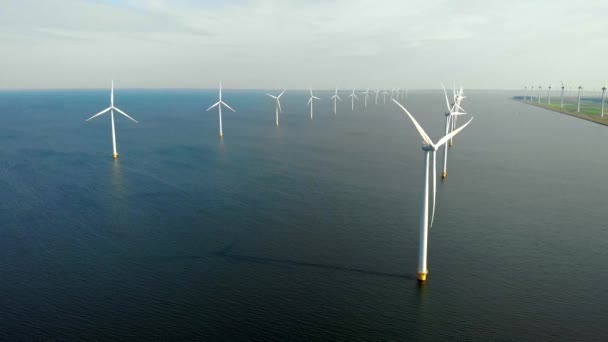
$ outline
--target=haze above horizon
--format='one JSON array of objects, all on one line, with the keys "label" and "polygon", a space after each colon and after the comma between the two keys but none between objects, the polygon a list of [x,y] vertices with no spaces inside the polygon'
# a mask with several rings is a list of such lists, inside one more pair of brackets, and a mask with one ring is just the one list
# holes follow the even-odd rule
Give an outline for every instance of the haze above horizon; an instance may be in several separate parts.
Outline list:
[{"label": "haze above horizon", "polygon": [[373,2],[361,0],[303,1],[238,0],[234,1],[151,0],[145,1],[117,0],[51,0],[42,2],[25,0],[6,4],[0,13],[0,43],[4,47],[0,62],[4,66],[0,89],[106,88],[112,78],[120,88],[215,88],[220,78],[227,88],[256,89],[305,88],[384,88],[437,89],[441,81],[450,84],[454,81],[470,89],[520,89],[525,85],[578,84],[588,87],[601,87],[606,81],[606,76],[597,72],[608,50],[603,37],[608,25],[602,16],[608,9],[608,2],[587,0],[583,9],[577,2],[559,0],[550,2],[536,1],[486,2],[467,0],[456,3],[443,0],[419,1],[388,0]]}]

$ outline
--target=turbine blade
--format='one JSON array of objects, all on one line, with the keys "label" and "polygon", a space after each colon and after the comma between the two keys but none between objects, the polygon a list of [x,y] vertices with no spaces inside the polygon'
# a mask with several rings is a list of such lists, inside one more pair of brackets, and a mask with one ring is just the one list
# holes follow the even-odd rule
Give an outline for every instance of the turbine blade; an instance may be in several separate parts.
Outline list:
[{"label": "turbine blade", "polygon": [[277,98],[277,97],[268,93],[265,94],[272,98],[276,100]]},{"label": "turbine blade", "polygon": [[320,100],[320,98],[315,96],[312,97],[315,99]]},{"label": "turbine blade", "polygon": [[217,102],[207,109],[207,111],[208,111],[212,109],[220,104],[220,101]]},{"label": "turbine blade", "polygon": [[88,121],[96,117],[105,113],[111,109],[113,108],[111,107],[109,107],[96,114],[84,121]]},{"label": "turbine blade", "polygon": [[285,89],[276,97],[280,98],[286,91],[286,89]]},{"label": "turbine blade", "polygon": [[342,102],[341,98],[337,95],[336,95],[338,100],[341,102]]},{"label": "turbine blade", "polygon": [[394,99],[392,101],[400,107],[409,117],[414,124],[422,138],[426,144],[433,145],[432,141],[423,129],[418,123],[412,115],[398,102]]},{"label": "turbine blade", "polygon": [[281,106],[280,101],[277,97],[277,104],[279,109],[279,113],[280,111],[282,114],[282,110]]},{"label": "turbine blade", "polygon": [[310,96],[312,97],[313,96],[313,92],[312,92],[311,88],[309,88]]},{"label": "turbine blade", "polygon": [[308,101],[307,103],[308,105],[311,104],[313,98],[311,97]]},{"label": "turbine blade", "polygon": [[138,123],[138,121],[134,119],[124,112],[118,108],[117,107],[113,107],[113,109],[117,110],[119,113],[125,116],[130,119],[136,123]]},{"label": "turbine blade", "polygon": [[237,112],[227,104],[225,102],[221,101],[220,104],[222,104],[232,111],[235,112]]},{"label": "turbine blade", "polygon": [[473,119],[473,116],[470,120],[463,125],[453,131],[442,138],[434,145],[435,149],[439,148],[441,146],[457,134],[469,124]]}]

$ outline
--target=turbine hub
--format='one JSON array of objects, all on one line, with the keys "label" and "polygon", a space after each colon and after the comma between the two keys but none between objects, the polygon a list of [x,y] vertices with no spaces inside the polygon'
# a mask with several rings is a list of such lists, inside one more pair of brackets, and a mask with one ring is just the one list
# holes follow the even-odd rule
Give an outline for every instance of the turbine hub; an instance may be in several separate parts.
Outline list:
[{"label": "turbine hub", "polygon": [[425,143],[423,143],[422,148],[423,151],[433,151],[435,150],[433,146]]}]

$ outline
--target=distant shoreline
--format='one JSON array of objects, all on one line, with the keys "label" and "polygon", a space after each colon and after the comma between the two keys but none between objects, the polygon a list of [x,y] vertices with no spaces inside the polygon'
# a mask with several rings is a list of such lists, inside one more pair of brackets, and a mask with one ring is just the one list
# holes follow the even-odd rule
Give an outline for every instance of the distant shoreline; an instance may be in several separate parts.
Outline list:
[{"label": "distant shoreline", "polygon": [[601,125],[608,126],[608,114],[602,120],[602,118],[586,114],[578,113],[562,110],[557,108],[549,107],[548,105],[535,103],[521,100],[515,97],[512,98],[512,99],[521,103],[549,110],[560,113],[579,118],[585,120],[593,122]]}]

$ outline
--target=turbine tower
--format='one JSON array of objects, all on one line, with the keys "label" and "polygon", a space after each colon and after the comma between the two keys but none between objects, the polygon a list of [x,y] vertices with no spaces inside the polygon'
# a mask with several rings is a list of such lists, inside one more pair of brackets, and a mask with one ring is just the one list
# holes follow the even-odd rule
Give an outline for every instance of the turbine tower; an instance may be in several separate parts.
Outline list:
[{"label": "turbine tower", "polygon": [[607,88],[606,85],[602,87],[602,94],[601,111],[601,118],[605,117],[604,116],[604,108],[605,92]]},{"label": "turbine tower", "polygon": [[235,110],[233,109],[227,104],[222,100],[222,84],[220,80],[219,94],[219,98],[218,102],[217,102],[207,109],[208,112],[210,110],[217,106],[218,107],[219,123],[219,131],[220,139],[223,138],[222,117],[222,106],[224,106],[231,110],[231,111],[235,112]]},{"label": "turbine tower", "polygon": [[353,88],[353,90],[351,94],[348,96],[351,97],[351,111],[354,111],[354,102],[356,98],[358,101],[358,98],[355,93],[355,88]]},{"label": "turbine tower", "polygon": [[280,103],[280,97],[285,93],[286,89],[285,89],[277,96],[276,96],[266,93],[267,95],[275,100],[275,121],[277,128],[279,125],[279,112],[283,112],[282,111]]},{"label": "turbine tower", "polygon": [[563,108],[564,92],[565,87],[562,81],[560,81],[561,83],[561,99],[560,108],[564,109]]},{"label": "turbine tower", "polygon": [[548,105],[552,104],[551,103],[551,92],[550,94],[552,86],[550,84],[548,87]]},{"label": "turbine tower", "polygon": [[543,87],[539,86],[538,87],[538,104],[542,103],[541,102],[541,88]]},{"label": "turbine tower", "polygon": [[472,118],[462,126],[449,133],[442,138],[435,144],[433,142],[411,114],[400,104],[394,100],[392,101],[399,106],[411,120],[421,136],[423,140],[422,149],[425,155],[424,180],[424,187],[421,212],[420,227],[419,254],[418,266],[417,270],[418,280],[422,282],[426,281],[428,272],[427,261],[428,238],[429,220],[429,170],[430,172],[429,163],[432,154],[433,166],[432,180],[433,188],[433,195],[430,227],[434,220],[436,185],[436,153],[437,149],[447,142],[451,138],[457,134],[471,122]]},{"label": "turbine tower", "polygon": [[334,101],[334,115],[336,114],[337,108],[337,101],[340,100],[338,101],[342,102],[341,98],[339,97],[337,87],[335,89],[335,94],[329,99],[333,99]]},{"label": "turbine tower", "polygon": [[118,108],[114,106],[114,92],[113,81],[112,79],[111,86],[110,103],[110,107],[109,107],[94,115],[85,121],[88,121],[109,111],[110,111],[111,123],[112,132],[113,154],[113,158],[115,161],[118,157],[116,142],[115,126],[114,119],[114,110],[121,114],[125,116],[136,123],[139,123],[123,111]]},{"label": "turbine tower", "polygon": [[524,89],[524,101],[526,101],[527,97],[527,86],[525,86]]},{"label": "turbine tower", "polygon": [[577,112],[580,112],[580,106],[581,96],[581,92],[583,88],[584,87],[580,86],[578,88],[578,97]]},{"label": "turbine tower", "polygon": [[308,102],[308,103],[310,106],[310,117],[312,121],[313,119],[313,100],[320,100],[320,98],[313,95],[311,88],[309,88],[310,94],[310,98]]}]

